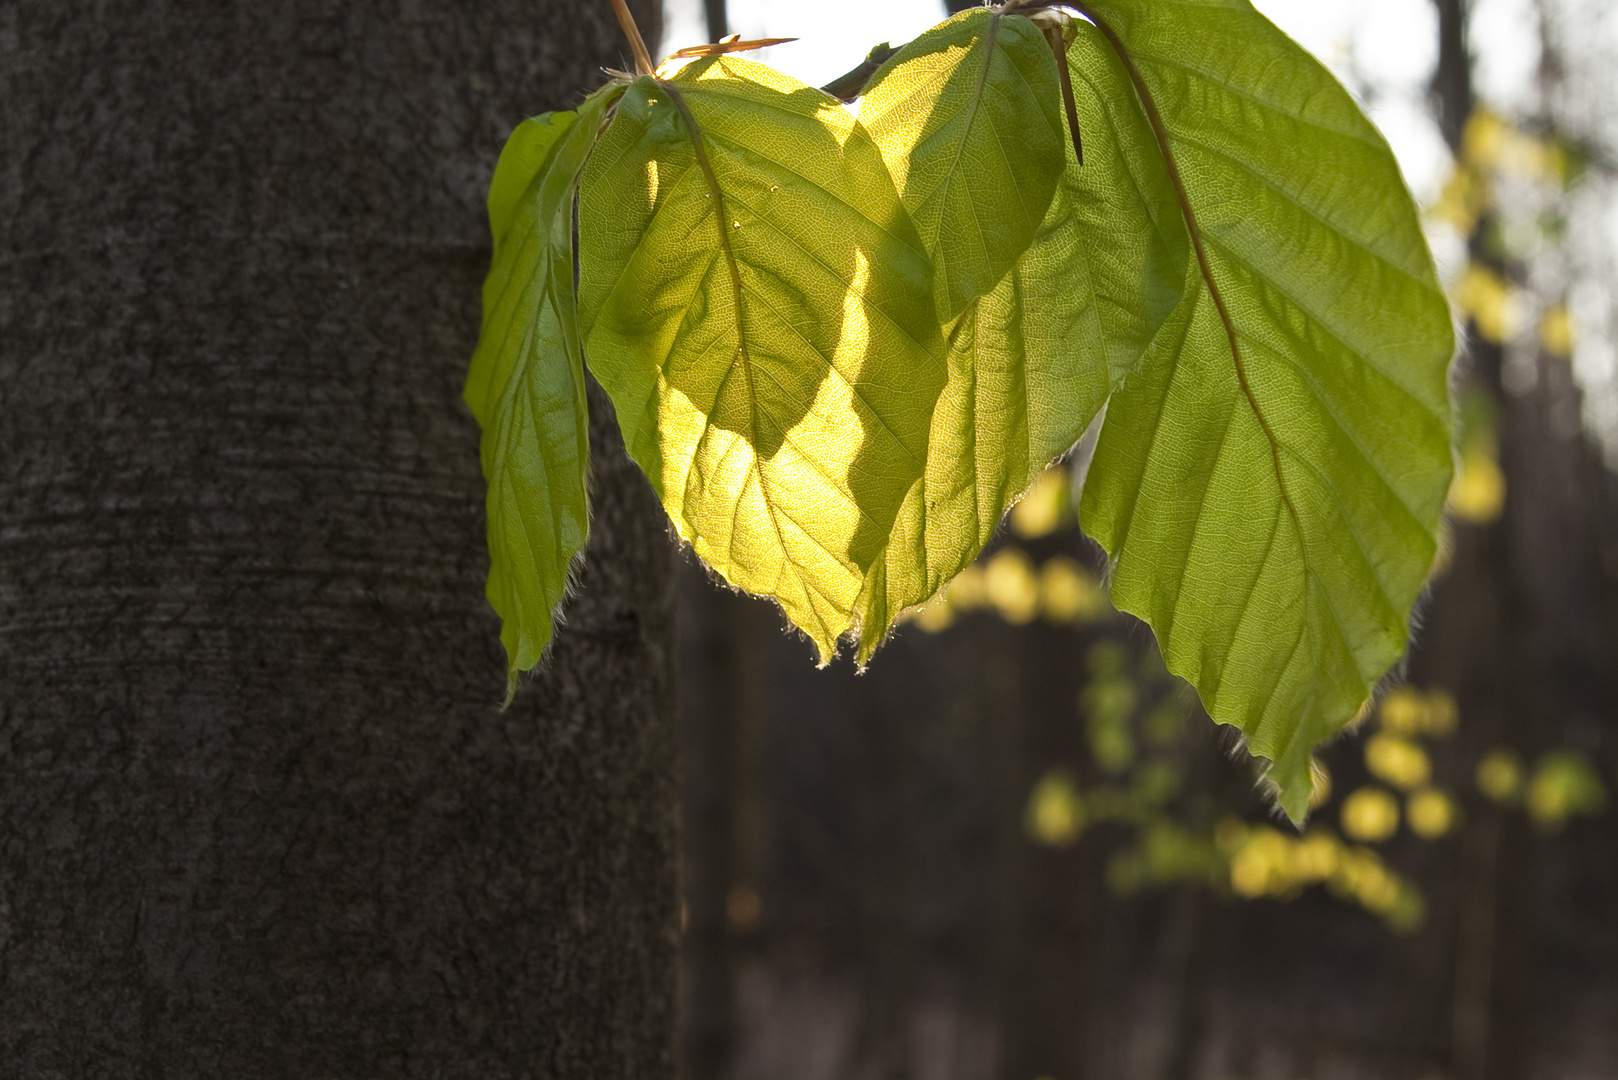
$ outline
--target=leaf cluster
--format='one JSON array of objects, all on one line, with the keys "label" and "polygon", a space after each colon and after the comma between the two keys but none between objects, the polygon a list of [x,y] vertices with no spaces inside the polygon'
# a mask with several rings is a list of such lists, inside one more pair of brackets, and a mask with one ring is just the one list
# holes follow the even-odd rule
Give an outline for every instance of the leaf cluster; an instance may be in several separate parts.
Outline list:
[{"label": "leaf cluster", "polygon": [[681,539],[733,586],[774,598],[828,661],[847,640],[863,665],[901,615],[932,598],[982,550],[1010,504],[1106,410],[1080,518],[1109,554],[1114,603],[1150,623],[1170,670],[1194,684],[1214,719],[1240,727],[1295,818],[1307,808],[1309,748],[1354,717],[1405,647],[1410,610],[1433,562],[1451,461],[1446,381],[1451,322],[1413,206],[1386,143],[1333,76],[1242,0],[1084,0],[1063,11],[1021,3],[960,13],[885,58],[850,113],[834,96],[718,50],[675,71],[614,79],[573,111],[525,120],[502,153],[488,200],[495,250],[466,398],[482,426],[491,558],[489,597],[501,616],[512,678],[540,661],[588,530],[584,361],[612,398],[628,450],[657,491]]}]

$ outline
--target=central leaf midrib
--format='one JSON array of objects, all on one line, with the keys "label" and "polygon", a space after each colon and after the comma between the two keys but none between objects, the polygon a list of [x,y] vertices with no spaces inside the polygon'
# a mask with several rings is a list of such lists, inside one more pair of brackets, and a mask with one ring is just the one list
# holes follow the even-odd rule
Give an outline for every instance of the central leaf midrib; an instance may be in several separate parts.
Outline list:
[{"label": "central leaf midrib", "polygon": [[[747,343],[744,291],[737,262],[726,227],[727,219],[723,192],[707,155],[701,128],[680,91],[667,81],[656,80],[679,110],[691,138],[695,160],[708,186],[714,205],[712,213],[719,245],[724,256],[732,287],[736,324],[738,357],[745,381],[752,441],[749,470],[758,486],[759,495],[783,557],[781,562],[790,568],[807,600],[811,582],[787,554],[789,549],[756,449],[760,439],[759,409],[751,358]],[[831,642],[841,630],[830,627],[810,603],[810,610]],[[821,592],[823,598],[831,601],[834,607],[841,608],[840,604]],[[733,528],[731,538],[733,565],[735,532]],[[808,533],[794,522],[800,532]]]},{"label": "central leaf midrib", "polygon": [[1416,389],[1396,378],[1394,374],[1375,361],[1369,352],[1350,342],[1334,323],[1319,313],[1266,267],[1243,254],[1235,244],[1214,234],[1203,237],[1205,243],[1222,251],[1228,262],[1238,263],[1272,290],[1321,330],[1337,348],[1357,360],[1394,390],[1412,402],[1427,416],[1442,419],[1444,414],[1436,408]]},{"label": "central leaf midrib", "polygon": [[1225,330],[1238,383],[1246,403],[1258,422],[1268,441],[1277,488],[1296,529],[1304,578],[1305,623],[1307,627],[1311,594],[1310,583],[1314,573],[1300,513],[1287,485],[1281,460],[1281,444],[1255,397],[1243,360],[1238,331],[1214,276],[1198,222],[1174,154],[1169,134],[1150,90],[1127,48],[1110,23],[1089,9],[1083,0],[1075,0],[1075,6],[1097,26],[1119,57],[1133,84],[1158,146],[1188,230],[1200,274]]},{"label": "central leaf midrib", "polygon": [[[699,131],[688,105],[674,88],[664,83],[692,131],[697,164],[714,199],[719,241],[735,289],[739,335],[745,335],[741,313],[742,295],[745,290],[725,225],[727,214],[717,177],[705,153],[705,144],[710,134]],[[792,328],[804,345],[850,392],[916,466],[921,467],[923,455],[908,445],[893,428],[887,417],[869,401],[857,383],[799,331],[793,321],[782,318],[782,323]],[[817,253],[805,247],[801,241],[744,200],[737,200],[752,216],[848,290],[854,286]],[[830,190],[795,169],[722,132],[711,134],[712,140],[738,154],[755,156],[820,191]],[[900,334],[923,353],[930,353],[929,346],[917,338],[911,329],[879,305],[872,304],[862,295],[859,299],[862,308]],[[910,251],[915,251],[884,226],[879,225],[861,210],[836,195],[839,204]],[[756,402],[750,355],[743,339],[742,348],[747,373],[750,404]],[[758,438],[756,414],[754,438]],[[925,260],[926,256],[916,252],[918,258]]]},{"label": "central leaf midrib", "polygon": [[[902,439],[886,417],[872,404],[854,378],[842,370],[813,343],[792,320],[788,319],[761,297],[760,301],[793,333],[808,351],[825,365],[829,373],[835,376],[902,450],[909,456],[913,464],[921,466],[921,456]],[[825,271],[827,275],[844,287],[845,293],[853,289],[853,281],[846,281],[816,253],[810,250],[768,216],[741,199],[737,201],[763,226],[773,230],[775,234]],[[868,316],[876,316],[911,342],[920,352],[927,353],[927,347],[906,327],[879,306],[870,303],[862,294],[858,301]]]},{"label": "central leaf midrib", "polygon": [[1315,222],[1351,243],[1355,248],[1425,292],[1428,288],[1421,278],[1420,272],[1405,265],[1393,255],[1378,251],[1354,232],[1326,217],[1323,212],[1308,204],[1298,195],[1285,189],[1277,180],[1261,172],[1252,164],[1230,151],[1179,131],[1174,136],[1178,141],[1228,163],[1277,196],[1288,205],[1296,208]]},{"label": "central leaf midrib", "polygon": [[[997,12],[993,15],[984,35],[985,54],[971,100],[966,110],[965,123],[965,133],[956,146],[955,152],[938,190],[940,209],[938,229],[942,229],[943,207],[948,199],[948,194],[958,170],[960,161],[980,108],[993,59],[997,32],[1003,14]],[[973,212],[974,222],[980,243],[982,239],[982,227],[977,218],[975,200],[968,199],[968,203]],[[938,237],[935,232],[931,246],[936,251],[940,250]]]},{"label": "central leaf midrib", "polygon": [[[1322,413],[1343,436],[1382,488],[1392,495],[1399,508],[1418,526],[1426,528],[1427,524],[1403,494],[1384,473],[1381,466],[1364,445],[1359,436],[1338,413],[1337,407],[1321,388],[1312,373],[1303,364],[1283,350],[1266,345],[1244,335],[1245,340],[1256,350],[1280,358],[1280,362],[1292,368],[1299,382],[1320,406]],[[1388,385],[1401,389],[1397,384],[1388,379]],[[1296,450],[1287,447],[1289,453],[1298,454]],[[1379,374],[1374,367],[1369,369]]]}]

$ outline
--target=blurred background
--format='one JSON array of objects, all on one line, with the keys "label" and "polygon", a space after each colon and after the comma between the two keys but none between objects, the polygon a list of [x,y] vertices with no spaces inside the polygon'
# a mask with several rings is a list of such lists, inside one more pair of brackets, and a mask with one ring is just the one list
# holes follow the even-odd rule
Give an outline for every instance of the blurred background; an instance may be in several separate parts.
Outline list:
[{"label": "blurred background", "polygon": [[[1076,520],[1083,453],[1047,471],[976,566],[897,632],[862,676],[844,660],[823,671],[770,605],[720,590],[687,558],[679,585],[684,847],[681,1069],[684,1080],[1263,1080],[1608,1078],[1618,1075],[1618,687],[1618,259],[1618,7],[1609,0],[1254,0],[1259,8],[1335,70],[1387,133],[1427,216],[1435,254],[1466,333],[1453,378],[1460,421],[1445,566],[1422,603],[1408,665],[1372,715],[1319,754],[1315,812],[1302,834],[1274,817],[1255,788],[1253,766],[1163,666],[1144,626],[1113,611],[1097,581],[1103,557]],[[853,67],[877,42],[904,42],[946,14],[931,0],[666,0],[664,51],[729,34],[802,37],[761,58],[817,86]]]}]

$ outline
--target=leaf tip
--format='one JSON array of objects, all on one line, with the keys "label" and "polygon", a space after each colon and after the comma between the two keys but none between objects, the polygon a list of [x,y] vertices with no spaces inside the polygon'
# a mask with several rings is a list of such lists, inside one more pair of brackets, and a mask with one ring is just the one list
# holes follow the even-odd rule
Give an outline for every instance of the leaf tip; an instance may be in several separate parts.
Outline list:
[{"label": "leaf tip", "polygon": [[1290,754],[1271,762],[1263,769],[1259,782],[1267,801],[1297,829],[1301,832],[1307,823],[1311,811],[1318,804],[1315,795],[1317,779],[1312,756],[1305,752],[1301,764]]},{"label": "leaf tip", "polygon": [[1307,823],[1310,809],[1310,787],[1306,784],[1301,785],[1292,782],[1278,784],[1273,795],[1276,804],[1291,824],[1301,832]]},{"label": "leaf tip", "polygon": [[862,634],[858,641],[857,647],[854,654],[854,660],[856,671],[861,674],[867,669],[876,651],[891,634],[892,628],[890,627],[880,635],[868,638]]}]

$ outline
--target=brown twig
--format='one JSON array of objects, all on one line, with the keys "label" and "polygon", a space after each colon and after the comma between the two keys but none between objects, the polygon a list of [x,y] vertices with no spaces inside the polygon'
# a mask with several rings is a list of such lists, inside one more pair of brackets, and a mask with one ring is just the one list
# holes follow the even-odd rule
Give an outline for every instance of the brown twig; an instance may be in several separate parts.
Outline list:
[{"label": "brown twig", "polygon": [[1078,120],[1069,67],[1067,62],[1065,36],[1059,26],[1042,24],[1042,31],[1053,52],[1057,65],[1064,106],[1077,164],[1082,167],[1084,163],[1081,130]]},{"label": "brown twig", "polygon": [[656,74],[645,43],[625,0],[612,0],[614,11],[620,25],[629,41],[635,60],[638,74],[650,76]]},{"label": "brown twig", "polygon": [[798,40],[794,37],[745,40],[738,40],[739,35],[734,35],[720,42],[683,47],[670,54],[668,59],[678,59],[727,54],[754,50]]}]

